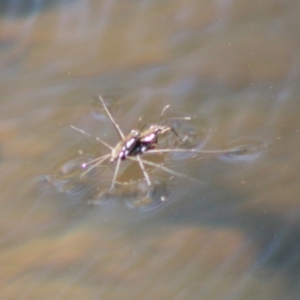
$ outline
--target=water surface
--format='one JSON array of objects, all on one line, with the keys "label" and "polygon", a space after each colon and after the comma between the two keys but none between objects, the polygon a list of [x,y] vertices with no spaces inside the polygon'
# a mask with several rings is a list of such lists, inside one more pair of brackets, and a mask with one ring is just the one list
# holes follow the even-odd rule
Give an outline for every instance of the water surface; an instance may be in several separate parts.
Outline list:
[{"label": "water surface", "polygon": [[[298,299],[299,251],[298,180],[299,150],[299,2],[255,1],[247,3],[239,1],[121,1],[51,1],[46,3],[27,0],[25,6],[19,1],[5,1],[1,4],[0,31],[1,98],[0,103],[1,221],[0,259],[2,268],[0,293],[3,299],[259,299]],[[158,120],[162,110],[167,104],[171,105],[169,116],[193,116],[189,129],[202,149],[221,149],[252,144],[254,150],[246,155],[200,155],[192,159],[177,154],[170,157],[167,165],[202,182],[197,184],[188,178],[171,178],[158,170],[151,174],[160,184],[153,198],[167,200],[163,205],[137,201],[130,192],[111,195],[96,205],[88,205],[87,200],[110,185],[113,168],[100,169],[101,178],[94,177],[80,190],[67,190],[47,181],[60,168],[78,157],[101,154],[105,149],[94,141],[90,144],[69,127],[73,125],[114,145],[119,140],[114,128],[95,100],[100,93],[106,99],[115,118],[126,133],[144,122]],[[125,167],[125,177],[134,172],[129,162]]]}]

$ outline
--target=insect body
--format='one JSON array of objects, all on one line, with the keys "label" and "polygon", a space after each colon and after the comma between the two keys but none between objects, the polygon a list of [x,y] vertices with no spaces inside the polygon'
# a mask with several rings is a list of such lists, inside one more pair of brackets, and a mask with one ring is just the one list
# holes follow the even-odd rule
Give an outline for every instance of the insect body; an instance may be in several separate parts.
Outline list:
[{"label": "insect body", "polygon": [[127,156],[132,155],[136,150],[140,137],[140,132],[137,130],[133,130],[126,136],[112,149],[110,161],[113,162],[117,160],[118,159],[125,160]]},{"label": "insect body", "polygon": [[133,156],[140,154],[139,155],[143,154],[149,150],[154,149],[156,148],[158,141],[158,136],[167,132],[172,128],[168,126],[156,125],[151,125],[149,128],[141,132],[140,131],[135,145],[128,154],[128,155]]}]

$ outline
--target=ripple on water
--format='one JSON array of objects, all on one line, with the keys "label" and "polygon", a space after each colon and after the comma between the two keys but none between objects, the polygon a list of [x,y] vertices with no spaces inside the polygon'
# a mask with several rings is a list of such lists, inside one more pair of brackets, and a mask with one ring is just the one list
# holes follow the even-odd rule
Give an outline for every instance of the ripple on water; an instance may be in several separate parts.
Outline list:
[{"label": "ripple on water", "polygon": [[266,147],[265,143],[257,139],[243,138],[244,139],[239,139],[230,143],[228,147],[232,149],[220,155],[220,159],[230,162],[233,161],[249,161],[258,158]]},{"label": "ripple on water", "polygon": [[[86,173],[86,164],[94,160],[92,156],[82,156],[77,158],[69,160],[58,165],[52,173],[46,176],[47,181],[58,191],[72,196],[72,199],[78,199],[90,205],[109,205],[113,203],[119,203],[131,210],[137,210],[143,212],[149,212],[161,207],[166,204],[171,202],[172,199],[182,191],[182,184],[192,184],[189,177],[184,178],[180,178],[180,184],[177,184],[175,176],[170,173],[157,175],[157,168],[153,167],[152,170],[147,170],[151,175],[151,179],[152,185],[149,187],[142,174],[135,177],[137,173],[141,173],[136,162],[131,163],[125,162],[114,188],[110,190],[110,187],[114,172],[115,164],[107,163],[94,168],[90,171]],[[163,173],[165,170],[159,170]]]}]

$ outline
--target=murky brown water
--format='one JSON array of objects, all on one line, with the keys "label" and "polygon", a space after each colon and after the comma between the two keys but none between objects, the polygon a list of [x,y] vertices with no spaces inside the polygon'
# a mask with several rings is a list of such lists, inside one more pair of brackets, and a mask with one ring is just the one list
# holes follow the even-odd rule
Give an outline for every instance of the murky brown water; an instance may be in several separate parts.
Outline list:
[{"label": "murky brown water", "polygon": [[[46,1],[27,1],[4,1],[0,6],[0,63],[1,67],[0,134],[1,226],[0,253],[1,299],[254,299],[298,299],[300,287],[298,281],[300,260],[299,167],[299,84],[300,76],[299,1],[150,1]],[[140,194],[129,191],[109,195],[97,205],[87,205],[86,200],[97,192],[102,195],[110,184],[114,168],[105,165],[98,173],[101,178],[91,176],[86,185],[70,184],[66,189],[61,180],[51,185],[46,179],[78,157],[103,153],[103,146],[83,139],[70,125],[78,127],[113,144],[119,139],[112,125],[99,109],[94,99],[100,93],[109,101],[111,110],[125,133],[139,125],[139,120],[158,120],[164,106],[171,103],[170,116],[193,116],[191,129],[204,144],[203,149],[221,149],[249,143],[265,146],[258,155],[238,156],[199,155],[193,160],[175,154],[167,166],[190,177],[170,179],[161,169],[150,174],[159,184],[146,202],[139,202]],[[123,172],[136,173],[128,162]],[[164,197],[164,205],[150,202]]]}]

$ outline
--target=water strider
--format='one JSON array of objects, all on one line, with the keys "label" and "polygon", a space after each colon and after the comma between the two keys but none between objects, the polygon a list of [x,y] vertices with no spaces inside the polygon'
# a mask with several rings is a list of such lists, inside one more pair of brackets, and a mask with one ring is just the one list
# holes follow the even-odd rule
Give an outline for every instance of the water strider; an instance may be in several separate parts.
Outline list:
[{"label": "water strider", "polygon": [[[186,152],[198,154],[200,153],[215,154],[226,154],[230,153],[233,154],[240,151],[236,148],[221,150],[205,150],[176,148],[162,149],[157,148],[159,135],[160,136],[170,131],[173,132],[180,142],[179,145],[186,140],[181,138],[172,126],[159,124],[153,124],[144,130],[136,130],[138,129],[131,130],[129,134],[125,135],[118,124],[114,119],[104,102],[103,98],[99,95],[99,99],[110,120],[113,124],[121,140],[113,147],[99,137],[95,138],[110,150],[111,152],[86,163],[82,163],[82,168],[87,168],[80,176],[84,176],[93,169],[101,165],[104,161],[109,159],[110,162],[116,162],[116,165],[110,188],[111,191],[116,184],[121,162],[122,161],[127,159],[138,163],[149,188],[152,184],[150,177],[146,169],[146,166],[153,167],[164,171],[172,175],[185,178],[188,178],[194,181],[199,182],[198,180],[187,175],[173,170],[160,164],[142,158],[141,156],[145,154],[158,154],[176,152]],[[81,129],[71,126],[74,129],[86,135],[90,135]],[[168,104],[162,111],[161,116],[162,116],[164,112],[169,106]]]},{"label": "water strider", "polygon": [[[171,130],[175,135],[179,137],[176,131],[171,126],[155,124],[150,126],[149,128],[143,131],[133,129],[129,134],[125,136],[117,122],[115,121],[100,95],[99,99],[107,114],[114,126],[121,139],[117,144],[113,147],[98,137],[96,139],[112,151],[111,152],[82,165],[85,169],[88,165],[92,165],[80,175],[83,176],[93,169],[101,164],[108,159],[112,162],[118,161],[117,162],[115,170],[110,189],[113,189],[115,185],[119,170],[121,161],[127,159],[138,162],[148,186],[151,186],[151,180],[146,170],[145,165],[156,167],[177,176],[184,177],[189,177],[186,175],[175,171],[163,166],[141,158],[140,155],[151,149],[156,148],[158,140],[158,135],[163,134]],[[84,134],[88,134],[86,132],[73,126],[70,127]],[[168,106],[166,106],[162,113],[163,113]]]}]

